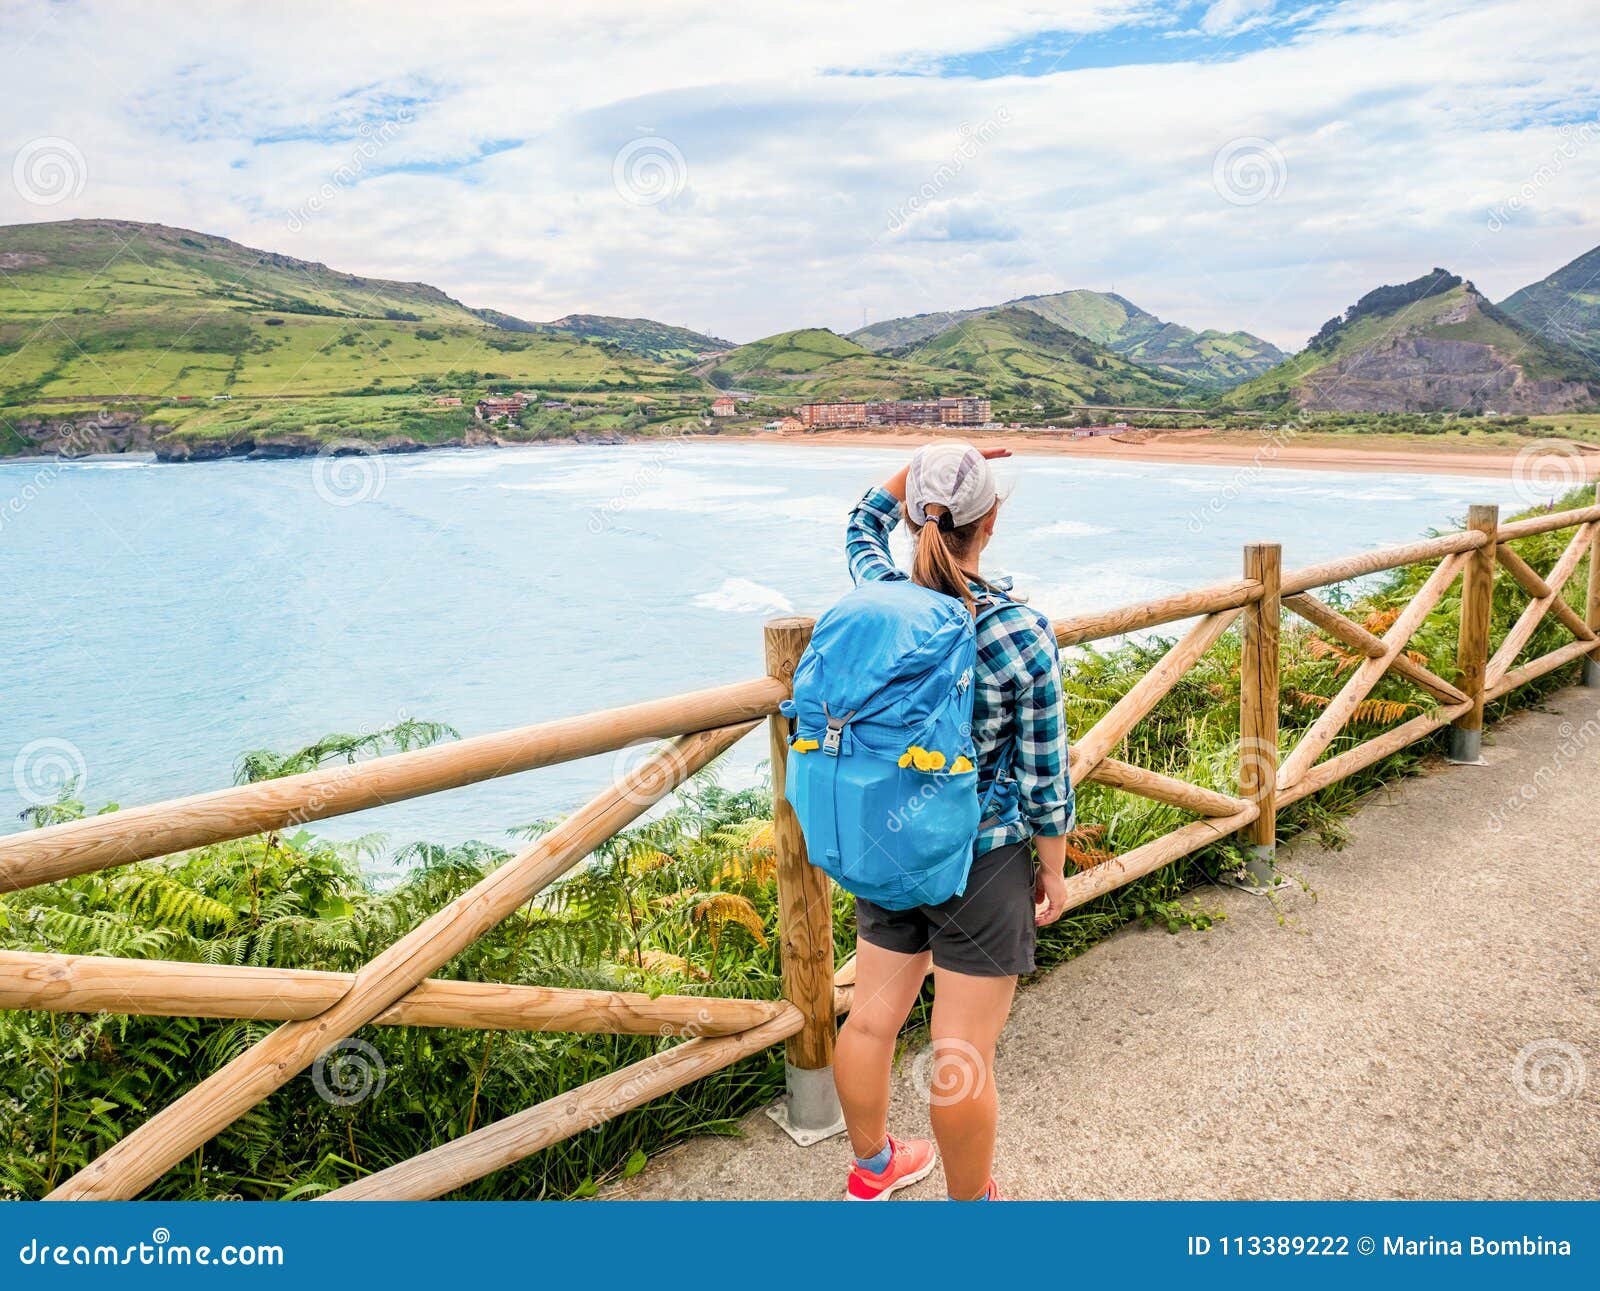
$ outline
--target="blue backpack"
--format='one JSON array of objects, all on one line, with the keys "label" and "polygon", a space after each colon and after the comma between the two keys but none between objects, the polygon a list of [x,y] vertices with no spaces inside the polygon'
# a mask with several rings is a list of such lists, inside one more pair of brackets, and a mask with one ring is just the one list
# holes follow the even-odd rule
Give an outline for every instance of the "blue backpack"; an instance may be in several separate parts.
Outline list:
[{"label": "blue backpack", "polygon": [[[1015,816],[1014,794],[999,818],[989,814],[1002,780],[998,773],[980,803],[972,722],[976,657],[976,622],[962,601],[903,579],[863,582],[820,617],[794,674],[793,695],[779,710],[792,720],[785,795],[797,813],[811,861],[852,893],[891,910],[936,905],[964,892],[979,826]],[[979,600],[980,619],[1006,603]]]}]

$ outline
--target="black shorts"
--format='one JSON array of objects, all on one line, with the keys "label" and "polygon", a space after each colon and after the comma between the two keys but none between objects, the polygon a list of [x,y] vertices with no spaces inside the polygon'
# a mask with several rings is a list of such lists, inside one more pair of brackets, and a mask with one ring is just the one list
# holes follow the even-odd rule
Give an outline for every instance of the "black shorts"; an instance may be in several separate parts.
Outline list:
[{"label": "black shorts", "polygon": [[889,910],[861,898],[855,901],[858,939],[891,952],[912,955],[931,950],[935,967],[971,976],[1002,977],[1031,973],[1035,968],[1034,873],[1031,844],[1026,841],[997,847],[975,858],[964,893],[936,906],[921,906],[905,910]]}]

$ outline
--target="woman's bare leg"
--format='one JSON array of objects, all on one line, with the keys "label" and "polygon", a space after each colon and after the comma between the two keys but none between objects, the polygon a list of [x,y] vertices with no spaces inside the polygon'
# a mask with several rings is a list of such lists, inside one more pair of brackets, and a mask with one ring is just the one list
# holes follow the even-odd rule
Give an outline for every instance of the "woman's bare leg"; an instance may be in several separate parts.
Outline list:
[{"label": "woman's bare leg", "polygon": [[886,1143],[891,1070],[897,1037],[920,992],[930,961],[930,954],[904,955],[857,940],[855,997],[847,1021],[838,1036],[833,1074],[855,1155],[868,1158],[880,1152]]},{"label": "woman's bare leg", "polygon": [[978,977],[936,968],[932,1031],[934,1059],[930,1096],[930,1116],[943,1161],[949,1197],[974,1200],[984,1194],[992,1174],[997,1114],[997,1095],[993,1069],[995,1046],[1007,1018],[1016,986],[1015,977]]}]

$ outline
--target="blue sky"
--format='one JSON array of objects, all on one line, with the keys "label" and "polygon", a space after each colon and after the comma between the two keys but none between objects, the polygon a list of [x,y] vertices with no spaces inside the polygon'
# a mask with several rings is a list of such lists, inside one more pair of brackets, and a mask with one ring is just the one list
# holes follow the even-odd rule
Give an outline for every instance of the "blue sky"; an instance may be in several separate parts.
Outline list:
[{"label": "blue sky", "polygon": [[0,9],[0,222],[108,215],[192,227],[359,273],[431,282],[463,300],[539,320],[580,311],[652,316],[743,341],[802,324],[847,330],[871,319],[1080,287],[1116,291],[1163,317],[1196,327],[1245,328],[1292,348],[1366,289],[1447,265],[1498,298],[1600,243],[1600,31],[1590,2],[1515,3],[1420,0],[1006,3],[882,0],[872,6],[808,3],[754,7],[690,0],[542,3],[218,5],[207,9],[15,0]]}]

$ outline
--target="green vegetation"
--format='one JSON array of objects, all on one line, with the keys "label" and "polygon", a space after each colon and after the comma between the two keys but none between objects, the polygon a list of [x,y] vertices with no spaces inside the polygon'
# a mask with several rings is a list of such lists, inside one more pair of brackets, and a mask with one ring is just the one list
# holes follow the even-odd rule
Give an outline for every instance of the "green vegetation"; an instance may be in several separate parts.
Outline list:
[{"label": "green vegetation", "polygon": [[[126,221],[80,220],[0,227],[0,455],[56,451],[62,438],[50,426],[110,409],[116,424],[77,442],[78,451],[155,450],[164,456],[246,450],[264,435],[272,452],[312,452],[336,435],[396,448],[465,442],[472,430],[470,411],[441,409],[436,399],[522,391],[583,407],[544,415],[504,436],[529,440],[688,428],[719,388],[763,395],[762,417],[813,399],[881,399],[988,393],[1003,419],[1060,424],[1078,404],[1209,405],[1216,421],[1244,411],[1557,413],[1600,406],[1600,377],[1581,349],[1598,314],[1587,281],[1598,249],[1496,307],[1445,270],[1366,294],[1291,358],[1249,333],[1193,330],[1164,322],[1112,293],[1078,291],[1023,297],[1001,306],[885,320],[845,337],[817,328],[784,332],[744,346],[652,320],[575,313],[545,324],[466,306],[430,285],[359,277],[204,234]],[[1570,349],[1531,331],[1528,322],[1580,348]]]},{"label": "green vegetation", "polygon": [[1551,340],[1571,347],[1600,363],[1600,246],[1574,260],[1540,282],[1528,285],[1501,302],[1499,308],[1524,326]]},{"label": "green vegetation", "polygon": [[879,356],[828,330],[812,328],[782,333],[739,347],[717,359],[707,372],[710,382],[723,389],[743,389],[758,393],[787,395],[797,401],[815,399],[911,398],[984,392],[983,382],[914,359]]},{"label": "green vegetation", "polygon": [[1126,360],[1109,350],[1024,308],[1004,308],[958,322],[934,336],[890,353],[895,356],[971,373],[994,397],[1058,402],[1111,404],[1126,403],[1162,405],[1182,402],[1190,393],[1184,382]]},{"label": "green vegetation", "polygon": [[[700,395],[707,387],[684,370],[639,355],[621,343],[597,344],[567,330],[498,327],[431,286],[356,277],[209,236],[119,221],[71,221],[0,228],[0,419],[8,428],[9,451],[24,451],[29,443],[16,426],[26,413],[59,416],[62,409],[130,403],[152,408],[150,424],[168,427],[203,419],[214,425],[253,419],[312,433],[325,419],[310,409],[299,415],[274,406],[280,400],[460,394],[469,402],[482,392],[528,388],[548,394],[611,392]],[[231,418],[195,419],[184,406],[226,397],[249,410]],[[393,404],[373,404],[373,423],[395,421]],[[417,398],[413,408],[423,417],[432,401]]]},{"label": "green vegetation", "polygon": [[1025,296],[999,305],[964,311],[938,312],[882,321],[852,332],[848,338],[874,351],[894,351],[931,337],[957,323],[1015,309],[1026,310],[1110,350],[1121,357],[1203,389],[1222,390],[1263,372],[1286,356],[1270,343],[1245,332],[1195,331],[1177,324],[1165,322],[1114,293],[1076,290],[1046,295]]},{"label": "green vegetation", "polygon": [[1463,285],[1460,277],[1440,268],[1436,268],[1429,273],[1407,283],[1396,286],[1385,285],[1365,294],[1342,314],[1327,321],[1308,343],[1309,348],[1323,352],[1331,351],[1339,334],[1361,318],[1390,314],[1431,296],[1441,295]]},{"label": "green vegetation", "polygon": [[[304,833],[259,836],[0,896],[0,948],[352,971],[504,861],[507,849],[478,842],[448,849],[413,843],[383,858],[381,839],[334,845]],[[780,992],[769,797],[759,790],[727,792],[705,775],[686,787],[668,813],[616,838],[587,865],[518,913],[441,971],[445,978],[772,998]],[[311,1075],[300,1075],[154,1186],[152,1197],[310,1197],[676,1043],[652,1038],[368,1027],[358,1037],[368,1046],[322,1077],[324,1088],[368,1085],[368,1096],[342,1105],[322,1098]],[[262,1023],[13,1012],[0,1014],[0,1195],[37,1198],[270,1029]],[[471,1198],[586,1197],[603,1181],[641,1169],[648,1155],[693,1132],[732,1132],[734,1119],[781,1092],[781,1055],[774,1049],[461,1190]],[[1231,633],[1136,727],[1120,757],[1225,792],[1236,783],[1239,644]],[[1210,848],[1074,911],[1041,937],[1041,966],[1062,963],[1135,919],[1177,932],[1212,919],[1187,890],[1239,863],[1235,845]],[[1291,747],[1359,662],[1343,648],[1290,617],[1283,637],[1282,746]],[[1082,788],[1074,860],[1088,866],[1187,823],[1185,812],[1090,784]],[[1164,651],[1161,641],[1074,651],[1064,667],[1068,727],[1080,737]],[[240,779],[265,778],[451,735],[439,724],[411,723],[376,736],[336,736],[283,756],[259,750],[240,758]],[[1313,833],[1337,843],[1340,817],[1368,790],[1413,768],[1434,746],[1424,743],[1283,812],[1281,836]],[[1393,675],[1383,680],[1329,755],[1434,706],[1429,698]],[[1394,573],[1367,591],[1330,598],[1381,632],[1427,576],[1422,566]],[[1453,675],[1460,582],[1411,643],[1431,669]],[[1552,566],[1568,535],[1551,533],[1513,544],[1539,570]],[[82,814],[70,787],[59,802],[27,813],[36,826]],[[1564,683],[1569,668],[1496,704],[1495,717]],[[1523,601],[1508,593],[1495,598],[1496,641],[1508,630]],[[835,893],[839,956],[852,939],[848,896]],[[1528,648],[1528,658],[1565,641],[1563,630],[1547,621]],[[1575,606],[1587,579],[1580,567],[1565,593]],[[926,997],[912,1028],[926,1024]]]},{"label": "green vegetation", "polygon": [[[1557,396],[1587,408],[1600,400],[1600,381],[1583,357],[1536,335],[1485,300],[1470,283],[1430,275],[1412,283],[1367,294],[1339,319],[1330,320],[1307,348],[1224,396],[1227,406],[1351,411],[1538,412]],[[1547,395],[1525,393],[1534,381],[1562,388]],[[1438,293],[1429,288],[1450,280],[1457,283]]]},{"label": "green vegetation", "polygon": [[612,346],[662,363],[691,362],[703,354],[735,348],[733,342],[680,327],[640,318],[625,318],[584,314],[573,314],[553,321],[548,327],[600,344]]}]

